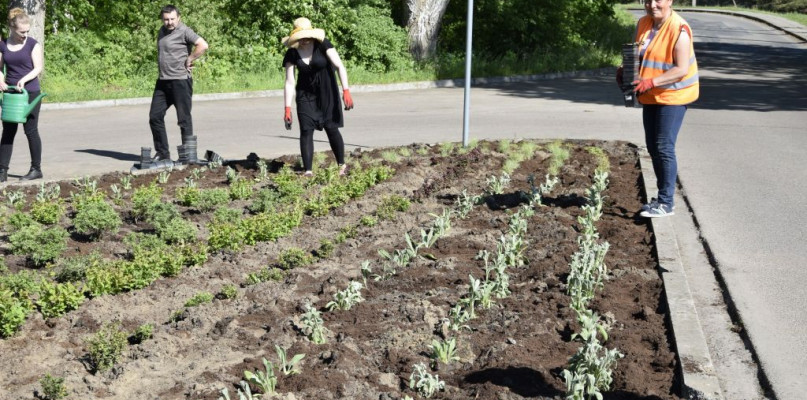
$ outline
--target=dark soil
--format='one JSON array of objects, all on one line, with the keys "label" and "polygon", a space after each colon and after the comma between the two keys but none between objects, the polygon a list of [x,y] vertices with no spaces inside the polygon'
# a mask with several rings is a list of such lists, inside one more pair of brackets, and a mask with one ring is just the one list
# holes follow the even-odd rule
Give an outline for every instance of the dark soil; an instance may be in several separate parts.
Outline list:
[{"label": "dark soil", "polygon": [[[524,204],[517,192],[528,191],[527,177],[533,173],[539,181],[547,172],[549,153],[540,150],[514,170],[508,191],[474,208],[467,219],[452,219],[452,229],[428,251],[433,257],[420,259],[388,280],[370,281],[362,293],[366,300],[347,311],[326,311],[325,304],[351,280],[361,280],[360,264],[367,259],[377,272],[382,264],[377,249],[403,249],[405,232],[418,236],[444,208],[451,208],[462,191],[481,195],[490,176],[499,176],[506,155],[495,151],[496,143],[486,143],[466,154],[441,155],[438,146],[411,145],[412,155],[395,164],[396,176],[324,217],[307,217],[289,237],[248,247],[239,252],[214,252],[204,265],[183,271],[178,277],[161,279],[143,290],[85,300],[79,309],[49,320],[34,312],[16,335],[0,341],[0,399],[32,399],[42,389],[38,381],[46,374],[63,377],[72,399],[218,399],[221,388],[228,388],[232,399],[245,370],[263,369],[262,357],[277,363],[274,345],[288,349],[289,355],[305,353],[298,375],[278,376],[278,399],[401,399],[406,395],[419,398],[407,385],[415,363],[429,363],[428,344],[449,334],[457,337],[460,361],[433,371],[447,384],[433,399],[561,399],[566,391],[561,372],[579,345],[570,339],[578,327],[564,287],[571,257],[577,249],[577,222],[597,161],[584,147],[597,145],[609,155],[611,168],[604,215],[597,225],[601,239],[611,243],[606,259],[610,275],[591,307],[614,322],[606,347],[618,349],[626,356],[617,362],[612,390],[604,394],[606,399],[674,399],[676,361],[649,223],[636,217],[642,200],[637,150],[625,142],[566,142],[572,156],[561,169],[560,182],[529,221],[527,266],[510,270],[510,295],[469,322],[470,331],[446,332],[440,322],[468,289],[469,276],[484,277],[483,262],[475,258],[480,250],[495,251],[498,238],[507,231],[508,217]],[[154,338],[128,348],[123,360],[109,372],[95,374],[87,368],[85,340],[109,321],[119,321],[130,332],[143,323],[155,323]],[[335,247],[333,253],[309,266],[287,271],[282,281],[243,286],[247,274],[274,265],[281,250],[294,247],[314,251],[323,239],[333,239],[344,226],[359,225],[356,235]],[[128,218],[119,233],[95,242],[72,234],[65,257],[99,250],[108,259],[126,252],[121,240],[129,231],[149,232],[148,226]],[[321,309],[329,333],[327,344],[315,345],[299,332],[299,319],[307,302]],[[361,217],[373,212],[383,198],[395,194],[412,199],[410,210],[369,228],[358,224]],[[190,297],[203,291],[217,294],[226,283],[239,286],[237,299],[221,300],[187,309],[182,320],[168,322]],[[11,255],[4,238],[5,262],[11,272],[34,268],[21,256]],[[203,188],[227,186],[223,169],[206,173],[198,183]],[[165,187],[166,202],[189,174],[190,169],[174,171]],[[181,207],[185,217],[197,223],[203,236],[209,215]],[[97,177],[102,191],[119,182],[120,173]],[[390,148],[350,155],[364,163]],[[245,177],[255,176],[256,170],[247,162],[235,166]],[[75,182],[60,182],[63,197],[76,190]],[[154,174],[135,177],[134,187],[153,181]],[[295,157],[286,157],[272,162],[274,170]],[[249,200],[230,204],[246,210]],[[37,188],[24,189],[32,197]],[[129,215],[125,203],[120,214]]]}]

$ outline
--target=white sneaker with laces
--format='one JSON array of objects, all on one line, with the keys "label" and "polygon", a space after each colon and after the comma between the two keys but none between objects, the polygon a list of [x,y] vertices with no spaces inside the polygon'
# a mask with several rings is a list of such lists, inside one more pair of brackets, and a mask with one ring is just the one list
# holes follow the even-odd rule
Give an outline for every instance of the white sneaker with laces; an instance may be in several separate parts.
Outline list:
[{"label": "white sneaker with laces", "polygon": [[673,207],[669,205],[665,204],[657,203],[655,207],[652,207],[647,210],[640,211],[640,216],[647,218],[656,218],[670,216],[674,215]]}]

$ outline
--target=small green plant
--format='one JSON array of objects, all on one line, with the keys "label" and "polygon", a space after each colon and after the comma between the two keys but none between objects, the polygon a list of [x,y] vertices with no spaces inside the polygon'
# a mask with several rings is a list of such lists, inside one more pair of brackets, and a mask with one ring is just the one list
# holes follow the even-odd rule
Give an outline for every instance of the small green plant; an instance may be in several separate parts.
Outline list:
[{"label": "small green plant", "polygon": [[256,182],[262,182],[268,180],[269,175],[268,166],[266,162],[266,161],[261,159],[257,163],[258,170],[258,174],[255,179]]},{"label": "small green plant", "polygon": [[86,341],[88,348],[90,364],[96,372],[103,372],[109,369],[119,361],[127,347],[127,335],[121,328],[118,322],[104,324],[98,332]]},{"label": "small green plant", "polygon": [[430,357],[436,362],[440,362],[444,364],[450,364],[451,362],[461,360],[456,354],[457,348],[456,338],[449,338],[442,341],[436,339],[432,341],[432,344],[428,346],[431,352]]},{"label": "small green plant", "polygon": [[301,318],[302,325],[301,330],[314,344],[323,344],[327,342],[325,337],[327,330],[324,326],[324,322],[319,311],[307,303],[305,306],[305,312]]},{"label": "small green plant", "polygon": [[478,195],[472,196],[468,194],[466,189],[463,189],[463,191],[456,201],[456,211],[459,218],[464,219],[469,215],[475,205],[481,204],[482,197]]},{"label": "small green plant", "polygon": [[[240,383],[241,389],[238,389],[237,393],[239,397],[238,396],[238,400],[258,400],[261,398],[259,394],[253,394],[249,385],[247,382],[242,380]],[[221,391],[221,397],[219,397],[219,400],[231,400],[228,389],[224,387]]]},{"label": "small green plant", "polygon": [[279,192],[273,189],[261,189],[254,197],[252,204],[249,208],[250,211],[254,213],[273,212],[281,199]]},{"label": "small green plant", "polygon": [[240,178],[240,173],[236,171],[236,170],[229,166],[227,166],[225,170],[225,176],[228,183],[229,184],[233,183],[234,182]]},{"label": "small green plant", "polygon": [[52,225],[57,223],[64,216],[65,210],[64,202],[57,197],[56,199],[52,199],[36,200],[32,206],[30,212],[33,219],[38,222],[47,225]]},{"label": "small green plant", "polygon": [[469,329],[471,328],[465,324],[472,319],[469,312],[463,308],[462,304],[457,304],[453,307],[449,311],[448,317],[444,319],[444,323],[453,331],[458,331],[464,329]]},{"label": "small green plant", "polygon": [[215,188],[211,189],[203,189],[199,191],[198,207],[201,212],[209,212],[217,208],[222,205],[229,203],[230,199],[230,195],[228,190],[223,188]]},{"label": "small green plant", "polygon": [[243,200],[247,199],[251,197],[253,193],[253,182],[247,179],[239,178],[230,183],[229,191],[231,199],[236,200]]},{"label": "small green plant", "polygon": [[279,267],[284,270],[288,270],[309,265],[314,261],[314,257],[303,250],[298,248],[289,248],[282,251],[279,256],[278,263]]},{"label": "small green plant", "polygon": [[112,199],[113,203],[117,205],[122,205],[123,203],[123,192],[121,188],[116,184],[112,184],[110,187],[111,194],[110,195],[110,199]]},{"label": "small green plant", "polygon": [[77,212],[73,222],[77,232],[87,235],[92,238],[99,238],[105,233],[113,233],[117,232],[122,222],[121,218],[111,205],[103,200],[98,201],[93,201],[86,204]]},{"label": "small green plant", "polygon": [[9,226],[9,230],[13,232],[29,226],[37,224],[37,223],[32,217],[29,213],[21,212],[16,212],[9,216],[6,224]]},{"label": "small green plant", "polygon": [[8,237],[11,244],[11,250],[13,254],[24,255],[30,258],[34,264],[40,266],[55,259],[60,256],[67,246],[66,242],[69,235],[65,229],[59,226],[43,229],[39,223],[22,228]]},{"label": "small green plant", "polygon": [[320,240],[320,246],[315,252],[316,257],[320,259],[324,259],[330,257],[334,250],[335,246],[332,240],[324,238]]},{"label": "small green plant", "polygon": [[71,283],[52,283],[46,280],[42,280],[40,286],[40,296],[37,302],[40,311],[45,318],[57,317],[69,311],[77,309],[85,299],[82,291]]},{"label": "small green plant", "polygon": [[133,332],[131,337],[130,342],[134,344],[138,344],[143,342],[153,337],[154,324],[143,324],[137,327],[135,331]]},{"label": "small green plant", "polygon": [[428,372],[426,364],[419,363],[414,366],[412,374],[410,376],[410,382],[409,387],[416,390],[422,397],[431,398],[437,391],[445,390],[445,382],[439,379],[438,375],[433,375]]},{"label": "small green plant", "polygon": [[334,300],[326,304],[326,308],[331,311],[335,309],[344,310],[350,310],[352,307],[360,302],[364,301],[364,299],[361,295],[361,290],[363,286],[361,282],[351,281],[346,289],[338,292],[334,294]]},{"label": "small green plant", "polygon": [[611,167],[609,157],[602,148],[594,146],[586,147],[586,151],[591,154],[595,157],[597,161],[597,165],[596,170],[603,172],[609,172]]},{"label": "small green plant", "polygon": [[442,142],[444,143],[440,143],[439,148],[440,155],[443,157],[447,157],[454,153],[454,152],[458,145],[456,142]]},{"label": "small green plant", "polygon": [[217,298],[224,299],[235,299],[238,294],[237,287],[231,284],[227,284],[221,287],[221,291],[217,294]]},{"label": "small green plant", "polygon": [[136,219],[140,219],[145,218],[156,204],[160,204],[163,191],[164,190],[153,182],[148,185],[141,186],[134,190],[132,197],[132,216]]},{"label": "small green plant", "polygon": [[211,302],[214,297],[211,293],[207,292],[201,292],[196,294],[184,304],[184,307],[194,307]]},{"label": "small green plant", "polygon": [[500,153],[506,154],[510,152],[513,142],[509,139],[503,139],[499,141],[498,141],[496,150]]},{"label": "small green plant", "polygon": [[573,400],[585,400],[593,398],[602,399],[601,391],[609,390],[613,380],[612,373],[618,359],[624,356],[616,349],[606,349],[601,343],[598,337],[602,337],[603,342],[608,340],[608,326],[601,323],[598,315],[590,310],[578,311],[578,321],[582,330],[572,335],[572,339],[582,343],[582,345],[569,361],[569,368],[561,371],[567,387],[566,399]]},{"label": "small green plant", "polygon": [[394,164],[399,162],[400,161],[400,157],[398,153],[394,150],[386,150],[381,153],[381,158],[386,161]]},{"label": "small green plant", "polygon": [[367,227],[371,227],[375,226],[378,222],[378,218],[372,215],[366,215],[362,216],[359,222],[362,225]]},{"label": "small green plant", "polygon": [[121,186],[123,190],[131,190],[132,188],[131,181],[132,183],[132,175],[128,174],[130,175],[125,175],[121,176],[120,180]]},{"label": "small green plant", "polygon": [[255,372],[248,371],[244,371],[244,375],[247,381],[256,385],[262,392],[269,397],[274,396],[277,383],[277,378],[274,373],[274,365],[264,358],[262,360],[265,370],[261,371],[256,369]]},{"label": "small green plant", "polygon": [[19,211],[23,208],[25,195],[22,190],[11,191],[3,190],[3,193],[6,198],[6,203],[9,208]]},{"label": "small green plant", "polygon": [[568,149],[564,147],[562,142],[558,140],[551,143],[547,145],[547,149],[550,153],[550,158],[548,170],[549,175],[556,176],[560,174],[560,169],[570,157],[570,153]]},{"label": "small green plant", "polygon": [[60,377],[55,377],[47,373],[39,382],[42,387],[42,391],[41,398],[45,400],[58,400],[64,398],[69,394],[64,384],[64,378]]},{"label": "small green plant", "polygon": [[489,195],[496,195],[503,194],[505,189],[509,186],[511,180],[509,174],[504,171],[500,177],[492,176],[486,180],[487,185],[488,185],[485,191]]},{"label": "small green plant", "polygon": [[279,268],[267,268],[263,269],[257,273],[250,273],[247,275],[245,285],[252,285],[268,281],[279,281],[283,279],[285,272]]},{"label": "small green plant", "polygon": [[0,286],[0,337],[6,338],[12,336],[24,322],[33,307],[27,298],[17,297],[12,290],[8,290]]},{"label": "small green plant", "polygon": [[285,349],[275,344],[275,348],[278,356],[279,362],[279,369],[283,374],[287,376],[292,375],[300,373],[295,367],[305,356],[305,354],[297,354],[293,356],[290,360],[287,357],[287,353]]},{"label": "small green plant", "polygon": [[[198,206],[200,197],[200,189],[194,186],[184,186],[176,189],[175,196],[179,204],[188,207],[194,207]],[[186,180],[191,179],[191,183],[192,179],[187,177]]]},{"label": "small green plant", "polygon": [[166,184],[170,178],[171,172],[167,170],[164,170],[159,173],[157,178],[157,182],[160,184]]},{"label": "small green plant", "polygon": [[376,214],[380,220],[391,220],[394,216],[396,212],[404,212],[408,210],[411,204],[409,200],[399,195],[392,195],[390,196],[384,197],[376,210]]}]

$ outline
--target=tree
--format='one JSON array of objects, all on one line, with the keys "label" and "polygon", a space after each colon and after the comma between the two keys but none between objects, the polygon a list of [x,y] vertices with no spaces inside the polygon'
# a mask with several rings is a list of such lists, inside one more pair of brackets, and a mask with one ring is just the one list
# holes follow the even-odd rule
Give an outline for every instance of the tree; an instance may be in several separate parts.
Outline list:
[{"label": "tree", "polygon": [[408,30],[410,51],[417,60],[422,60],[427,59],[434,55],[436,48],[439,31],[443,16],[450,0],[406,0],[406,12],[408,16],[407,26]]},{"label": "tree", "polygon": [[31,17],[30,36],[37,40],[44,48],[45,35],[44,31],[45,21],[45,0],[9,0],[9,5],[8,10],[17,7],[21,8]]}]

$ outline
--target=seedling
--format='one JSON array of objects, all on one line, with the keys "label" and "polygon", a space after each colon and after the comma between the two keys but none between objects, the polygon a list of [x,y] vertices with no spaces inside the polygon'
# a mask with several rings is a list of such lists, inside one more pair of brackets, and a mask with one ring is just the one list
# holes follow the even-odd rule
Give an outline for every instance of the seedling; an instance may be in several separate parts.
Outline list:
[{"label": "seedling", "polygon": [[[248,383],[242,380],[240,383],[241,389],[238,389],[237,393],[239,397],[238,400],[260,400],[260,394],[253,394],[250,387]],[[219,397],[219,400],[231,400],[228,389],[224,387],[221,391],[221,397]]]},{"label": "seedling", "polygon": [[492,176],[486,180],[487,186],[486,192],[490,195],[496,195],[504,193],[504,190],[509,186],[510,180],[510,175],[504,171],[500,177]]},{"label": "seedling", "polygon": [[124,190],[131,190],[132,188],[131,182],[132,180],[132,175],[123,175],[120,180],[121,186]]},{"label": "seedling", "polygon": [[264,394],[270,397],[274,395],[277,383],[277,378],[274,373],[274,365],[265,358],[262,359],[265,371],[255,370],[256,372],[244,371],[244,375],[248,382],[255,384]]},{"label": "seedling", "polygon": [[259,160],[257,163],[258,171],[258,175],[255,179],[256,182],[262,182],[268,180],[268,167],[267,163],[263,160]]},{"label": "seedling", "polygon": [[287,376],[297,374],[300,372],[294,368],[305,356],[305,354],[297,354],[293,356],[291,360],[287,360],[287,354],[285,349],[275,344],[276,353],[277,352],[280,364],[280,371],[284,373]]},{"label": "seedling", "polygon": [[430,357],[436,362],[441,362],[444,364],[448,364],[454,361],[459,361],[460,359],[456,354],[457,347],[455,338],[450,338],[442,341],[434,339],[431,345],[428,346],[431,352]]},{"label": "seedling", "polygon": [[427,367],[424,363],[419,363],[414,366],[414,370],[410,376],[410,382],[409,387],[416,390],[421,395],[429,399],[436,391],[444,390],[445,386],[445,382],[441,381],[438,375],[432,375],[427,371]]},{"label": "seedling", "polygon": [[352,281],[345,290],[340,291],[334,294],[334,300],[326,304],[326,308],[332,311],[333,309],[346,310],[350,310],[355,305],[364,300],[361,294],[361,290],[363,287],[362,283],[356,281]]},{"label": "seedling", "polygon": [[321,313],[316,309],[307,304],[305,307],[306,311],[301,318],[301,321],[303,325],[301,329],[304,334],[315,344],[323,344],[327,342],[325,337],[327,330],[324,326],[324,322],[321,317]]},{"label": "seedling", "polygon": [[39,382],[43,389],[41,399],[48,400],[56,400],[64,398],[68,395],[67,389],[64,384],[64,378],[60,377],[53,377],[48,372]]}]

